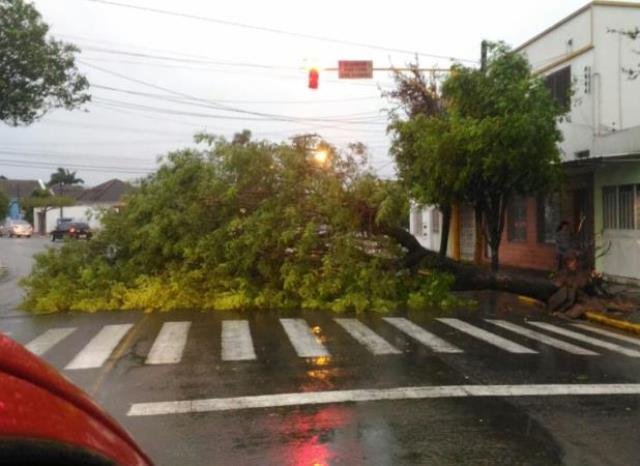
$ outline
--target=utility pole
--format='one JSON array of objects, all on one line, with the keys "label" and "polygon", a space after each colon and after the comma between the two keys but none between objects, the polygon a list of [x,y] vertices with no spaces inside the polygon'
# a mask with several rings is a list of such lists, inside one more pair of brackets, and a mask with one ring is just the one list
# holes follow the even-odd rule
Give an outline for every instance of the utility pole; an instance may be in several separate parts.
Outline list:
[{"label": "utility pole", "polygon": [[488,42],[484,39],[481,43],[481,71],[485,71],[486,69],[487,55],[488,46]]},{"label": "utility pole", "polygon": [[[480,206],[476,204],[474,207],[475,242],[474,247],[474,263],[478,265],[482,265],[482,260],[484,244],[483,237],[483,226],[482,228],[483,219],[482,210]],[[488,45],[487,40],[482,40],[481,45],[481,54],[480,67],[482,73],[486,72]]]}]

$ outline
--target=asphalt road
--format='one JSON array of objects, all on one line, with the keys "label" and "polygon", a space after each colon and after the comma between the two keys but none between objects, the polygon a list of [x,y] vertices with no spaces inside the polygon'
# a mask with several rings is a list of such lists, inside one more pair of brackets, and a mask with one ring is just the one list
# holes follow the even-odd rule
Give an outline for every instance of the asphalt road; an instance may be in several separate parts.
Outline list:
[{"label": "asphalt road", "polygon": [[38,316],[15,314],[0,317],[0,329],[29,347],[91,394],[127,427],[158,465],[362,465],[640,465],[640,339],[624,340],[583,327],[552,321],[508,297],[482,294],[480,309],[437,314],[413,313],[394,316],[401,320],[386,320],[381,315],[341,315],[319,312],[279,313],[218,313],[180,312],[145,315],[133,312]]},{"label": "asphalt road", "polygon": [[52,245],[51,241],[47,238],[34,236],[30,238],[16,238],[0,237],[0,261],[4,266],[8,267],[8,276],[0,279],[0,316],[12,314],[14,310],[20,303],[22,299],[22,291],[18,285],[18,280],[29,273],[33,262],[32,257],[37,252],[43,251]]}]

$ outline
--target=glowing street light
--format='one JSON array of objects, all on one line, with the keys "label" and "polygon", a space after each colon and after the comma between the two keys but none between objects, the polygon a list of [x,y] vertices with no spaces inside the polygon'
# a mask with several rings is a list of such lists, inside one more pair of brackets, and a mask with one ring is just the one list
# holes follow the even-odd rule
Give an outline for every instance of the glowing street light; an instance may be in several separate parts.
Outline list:
[{"label": "glowing street light", "polygon": [[321,166],[323,166],[327,163],[329,155],[327,150],[323,149],[318,149],[320,150],[316,150],[313,154],[313,158],[315,162],[316,163]]}]

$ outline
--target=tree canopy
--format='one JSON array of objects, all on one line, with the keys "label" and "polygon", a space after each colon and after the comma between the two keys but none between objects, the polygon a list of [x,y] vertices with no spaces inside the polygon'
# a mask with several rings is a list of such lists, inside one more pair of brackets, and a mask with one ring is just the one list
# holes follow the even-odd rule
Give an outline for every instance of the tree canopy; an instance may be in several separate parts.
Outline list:
[{"label": "tree canopy", "polygon": [[47,183],[48,187],[62,186],[66,186],[78,184],[83,184],[84,180],[76,177],[77,172],[66,169],[59,167],[56,172],[51,174],[50,179]]},{"label": "tree canopy", "polygon": [[9,211],[10,205],[9,207],[10,200],[6,194],[1,190],[0,191],[0,222],[3,222],[5,218],[9,215]]},{"label": "tree canopy", "polygon": [[55,196],[48,190],[39,188],[34,190],[29,197],[25,197],[20,200],[20,206],[24,213],[25,220],[32,224],[34,223],[34,208],[43,208],[45,212],[54,208],[70,206],[75,205],[75,200],[67,196]]},{"label": "tree canopy", "polygon": [[74,109],[91,98],[86,91],[89,85],[88,81],[75,67],[75,54],[79,50],[74,46],[46,37],[49,28],[33,5],[22,0],[0,0],[0,120],[10,125],[31,124],[52,108]]},{"label": "tree canopy", "polygon": [[[296,309],[371,310],[386,311],[401,306],[445,305],[454,301],[448,291],[453,277],[437,272],[417,277],[404,264],[406,251],[387,231],[405,219],[408,213],[407,198],[397,183],[378,179],[366,169],[366,149],[358,143],[339,150],[314,135],[303,135],[281,144],[253,140],[247,131],[229,140],[204,134],[197,139],[207,147],[169,153],[156,173],[141,181],[137,190],[127,197],[121,212],[108,211],[102,218],[103,230],[90,242],[70,242],[37,257],[32,274],[24,282],[27,292],[23,308],[34,311],[117,309],[166,310],[184,308],[209,309]],[[325,157],[315,157],[322,150]]]},{"label": "tree canopy", "polygon": [[527,59],[500,43],[489,43],[486,67],[479,69],[456,65],[451,74],[442,84],[442,98],[446,104],[446,111],[430,115],[409,113],[409,119],[393,121],[390,127],[394,135],[392,150],[398,164],[401,178],[412,187],[411,194],[420,202],[435,204],[460,201],[470,204],[482,215],[483,231],[492,252],[492,269],[497,271],[499,262],[499,247],[504,226],[507,204],[517,195],[525,196],[548,191],[557,185],[560,173],[560,158],[558,146],[562,136],[556,124],[564,110],[555,102],[542,79],[533,75]]}]

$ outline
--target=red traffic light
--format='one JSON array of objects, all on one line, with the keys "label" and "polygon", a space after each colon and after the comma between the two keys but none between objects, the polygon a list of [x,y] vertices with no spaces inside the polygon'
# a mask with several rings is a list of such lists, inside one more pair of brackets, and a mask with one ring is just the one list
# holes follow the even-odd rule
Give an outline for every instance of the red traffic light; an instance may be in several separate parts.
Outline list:
[{"label": "red traffic light", "polygon": [[309,76],[308,87],[311,89],[316,89],[318,88],[319,80],[319,71],[314,68],[309,71]]}]

